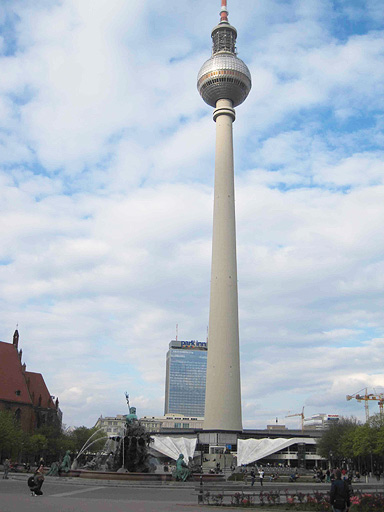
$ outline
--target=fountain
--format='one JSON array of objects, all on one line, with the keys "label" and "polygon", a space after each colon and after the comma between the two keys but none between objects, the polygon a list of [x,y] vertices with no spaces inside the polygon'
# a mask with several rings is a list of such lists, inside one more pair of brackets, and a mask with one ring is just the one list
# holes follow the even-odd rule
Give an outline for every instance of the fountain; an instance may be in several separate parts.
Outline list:
[{"label": "fountain", "polygon": [[[102,478],[111,477],[117,479],[127,478],[124,474],[134,475],[153,474],[156,467],[148,453],[148,449],[151,442],[150,435],[138,420],[135,407],[130,406],[129,399],[129,395],[125,393],[128,410],[125,423],[123,435],[111,437],[106,436],[94,438],[100,432],[104,432],[103,429],[98,429],[86,442],[77,455],[72,464],[68,476],[76,476],[92,478]],[[92,445],[101,440],[99,439],[106,439],[104,447],[90,460],[81,466],[80,463],[80,457],[87,452]],[[170,475],[165,475],[166,479],[169,479]],[[157,478],[163,475],[156,475]]]},{"label": "fountain", "polygon": [[[125,393],[128,409],[123,434],[109,438],[103,429],[99,429],[88,439],[75,458],[68,472],[64,472],[62,466],[53,468],[49,475],[111,480],[141,480],[150,481],[154,480],[169,481],[173,479],[184,481],[188,478],[199,480],[203,479],[208,481],[224,479],[222,475],[201,474],[199,466],[194,464],[193,458],[189,457],[188,465],[181,454],[182,449],[178,443],[170,451],[164,450],[164,443],[173,439],[165,437],[160,439],[156,436],[152,439],[137,417],[135,407],[131,407],[129,401],[129,395]],[[150,452],[163,454],[175,460],[179,457],[177,461],[177,469],[173,476],[170,472],[156,473],[156,466],[159,466],[159,460],[154,456]],[[81,455],[87,457],[88,449],[101,439],[105,439],[105,446],[90,460],[86,460],[81,464]],[[182,438],[182,444],[189,446],[188,452],[193,454],[196,440]],[[69,468],[70,461],[68,453],[65,467]],[[102,437],[98,436],[101,431],[104,435]]]},{"label": "fountain", "polygon": [[[105,461],[105,468],[100,467],[100,469],[106,469],[110,471],[142,473],[147,473],[154,469],[149,462],[148,448],[151,441],[150,435],[138,420],[135,407],[131,407],[129,403],[129,395],[125,393],[129,414],[127,415],[123,435],[109,438],[102,452],[106,454]],[[102,457],[98,456],[86,466],[90,469],[99,469],[97,466],[101,466]]]},{"label": "fountain", "polygon": [[[78,453],[71,466],[71,470],[75,470],[78,469],[79,465],[79,459],[83,453],[84,453],[93,445],[98,442],[102,439],[106,439],[106,446],[109,440],[107,435],[103,436],[93,440],[94,437],[100,432],[101,432],[105,433],[103,429],[99,428],[90,436]],[[101,465],[101,459],[100,461],[94,464],[94,468],[98,470]],[[100,452],[96,455],[95,459],[98,457],[102,457]]]}]

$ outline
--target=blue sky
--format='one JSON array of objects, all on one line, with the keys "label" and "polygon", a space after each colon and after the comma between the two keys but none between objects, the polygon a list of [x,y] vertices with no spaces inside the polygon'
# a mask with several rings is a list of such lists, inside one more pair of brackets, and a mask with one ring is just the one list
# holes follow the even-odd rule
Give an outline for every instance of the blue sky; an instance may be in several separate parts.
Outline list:
[{"label": "blue sky", "polygon": [[[43,372],[51,393],[59,397],[66,425],[94,425],[99,415],[117,415],[125,410],[125,390],[141,416],[162,414],[164,405],[165,355],[178,323],[180,339],[205,339],[208,319],[215,130],[211,108],[204,104],[196,90],[196,74],[211,52],[210,32],[219,19],[220,0],[129,0],[73,0],[28,2],[15,0],[0,4],[0,209],[1,213],[0,282],[0,339],[10,341],[17,323],[27,369]],[[293,412],[344,414],[364,417],[363,405],[345,400],[345,396],[366,387],[384,391],[383,357],[384,213],[384,115],[384,38],[382,6],[380,0],[229,0],[230,21],[238,30],[238,52],[251,71],[254,86],[246,102],[238,108],[234,127],[243,416],[245,428],[264,427],[277,418],[295,428],[299,419],[284,417]]]}]

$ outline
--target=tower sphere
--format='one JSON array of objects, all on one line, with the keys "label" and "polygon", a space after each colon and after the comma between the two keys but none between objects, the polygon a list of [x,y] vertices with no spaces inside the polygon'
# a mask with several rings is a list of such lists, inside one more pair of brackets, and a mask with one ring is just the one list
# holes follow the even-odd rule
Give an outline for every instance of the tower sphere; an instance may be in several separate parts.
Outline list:
[{"label": "tower sphere", "polygon": [[244,102],[250,91],[251,87],[251,76],[248,68],[242,60],[238,58],[233,54],[228,52],[221,52],[214,55],[203,64],[198,74],[197,88],[204,101],[210,106],[215,107],[218,100],[223,99],[228,99],[232,101],[234,108]]},{"label": "tower sphere", "polygon": [[[206,103],[213,107],[216,107],[216,101],[223,99],[227,99],[232,101],[233,107],[240,105],[247,97],[251,88],[251,75],[249,70],[245,63],[236,56],[236,45],[237,31],[228,21],[225,17],[212,31],[211,37],[213,42],[212,57],[203,64],[198,74],[197,83],[197,87],[200,94]],[[228,12],[225,9],[224,14]]]}]

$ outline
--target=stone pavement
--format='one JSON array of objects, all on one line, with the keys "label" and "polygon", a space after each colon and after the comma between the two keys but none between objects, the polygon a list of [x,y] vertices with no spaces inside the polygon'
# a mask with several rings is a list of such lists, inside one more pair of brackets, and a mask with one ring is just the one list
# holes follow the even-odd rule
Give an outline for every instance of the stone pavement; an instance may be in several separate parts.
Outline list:
[{"label": "stone pavement", "polygon": [[43,496],[32,497],[27,486],[28,475],[12,475],[9,480],[0,480],[0,512],[152,512],[159,512],[208,511],[207,507],[198,507],[196,497],[193,492],[193,487],[185,488],[150,488],[142,486],[131,486],[123,485],[119,482],[112,482],[96,480],[79,482],[80,479],[62,479],[47,477],[42,488]]},{"label": "stone pavement", "polygon": [[[44,496],[38,497],[31,497],[27,485],[28,474],[11,474],[9,480],[0,480],[0,512],[171,512],[214,512],[222,507],[216,507],[201,506],[197,504],[196,483],[164,482],[143,482],[98,480],[92,479],[46,477],[43,487]],[[308,483],[299,486],[293,485],[289,486],[290,491],[300,490],[306,492],[316,488],[325,491],[329,489],[329,484],[315,485]],[[258,492],[262,489],[258,486],[253,487],[238,485],[228,482],[225,484],[234,491],[244,489],[244,492]],[[370,484],[361,486],[383,492],[383,482],[379,482],[380,489],[373,489],[378,485]],[[273,483],[264,486],[263,490],[278,489],[278,485]],[[239,512],[239,508],[225,507],[226,512]],[[255,512],[260,509],[251,508]],[[283,490],[288,485],[284,484]],[[267,512],[273,512],[271,508]]]},{"label": "stone pavement", "polygon": [[[77,478],[69,479],[47,477],[42,488],[44,496],[32,497],[27,486],[28,475],[23,474],[11,475],[10,480],[0,480],[0,512],[213,512],[221,507],[201,506],[197,504],[197,497],[194,491],[196,484],[157,485],[137,485],[137,482],[129,485],[125,482],[90,480],[85,480]],[[225,507],[226,512],[239,512],[239,508]]]}]

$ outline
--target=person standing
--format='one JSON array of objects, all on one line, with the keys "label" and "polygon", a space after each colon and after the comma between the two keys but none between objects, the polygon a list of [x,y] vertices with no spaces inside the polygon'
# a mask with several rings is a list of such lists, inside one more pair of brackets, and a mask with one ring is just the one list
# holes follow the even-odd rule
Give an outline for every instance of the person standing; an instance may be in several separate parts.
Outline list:
[{"label": "person standing", "polygon": [[336,471],[336,478],[331,485],[330,498],[330,502],[332,506],[334,512],[348,512],[350,505],[350,492],[348,484],[346,481],[342,480],[342,473],[338,468]]},{"label": "person standing", "polygon": [[261,468],[259,472],[259,477],[260,485],[263,486],[264,472],[263,468],[262,470]]},{"label": "person standing", "polygon": [[250,473],[251,479],[251,486],[253,487],[255,482],[255,478],[256,478],[254,469],[252,469]]},{"label": "person standing", "polygon": [[8,479],[8,474],[10,466],[10,460],[7,458],[6,458],[3,463],[4,472],[3,477],[3,479]]}]

